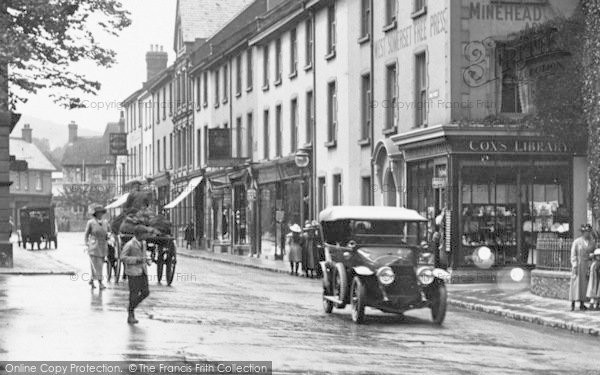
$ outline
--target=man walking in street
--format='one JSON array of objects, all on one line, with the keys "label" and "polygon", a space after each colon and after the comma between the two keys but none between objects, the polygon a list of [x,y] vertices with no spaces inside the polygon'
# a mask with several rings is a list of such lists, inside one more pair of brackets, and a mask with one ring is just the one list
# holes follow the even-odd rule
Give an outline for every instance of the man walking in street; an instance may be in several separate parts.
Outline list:
[{"label": "man walking in street", "polygon": [[143,238],[146,233],[146,228],[137,225],[134,230],[134,237],[123,247],[122,259],[125,265],[125,274],[127,275],[130,293],[129,299],[128,318],[127,322],[130,324],[135,324],[139,322],[135,317],[134,312],[135,308],[149,295],[147,271],[147,263],[145,251],[143,247]]}]

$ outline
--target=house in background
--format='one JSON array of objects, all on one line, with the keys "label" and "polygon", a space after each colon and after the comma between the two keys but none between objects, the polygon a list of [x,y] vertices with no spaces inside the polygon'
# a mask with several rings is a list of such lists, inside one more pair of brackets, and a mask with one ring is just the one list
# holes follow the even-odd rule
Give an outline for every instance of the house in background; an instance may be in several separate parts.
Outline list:
[{"label": "house in background", "polygon": [[32,129],[29,124],[25,124],[22,130],[21,138],[15,137],[9,138],[11,155],[17,160],[24,161],[27,163],[27,169],[18,171],[10,171],[10,182],[11,180],[9,206],[14,223],[18,226],[19,215],[18,210],[24,207],[49,207],[52,203],[52,182],[51,175],[56,169],[52,163],[35,144],[32,143]]},{"label": "house in background", "polygon": [[57,210],[56,214],[59,221],[68,221],[70,230],[82,230],[88,218],[88,210],[90,205],[95,204],[105,205],[115,193],[115,179],[116,174],[115,167],[115,157],[110,155],[109,148],[110,134],[122,132],[123,126],[122,122],[108,123],[103,136],[91,137],[78,137],[78,124],[72,122],[69,126],[69,138],[62,161],[62,187],[55,197],[57,204]]}]

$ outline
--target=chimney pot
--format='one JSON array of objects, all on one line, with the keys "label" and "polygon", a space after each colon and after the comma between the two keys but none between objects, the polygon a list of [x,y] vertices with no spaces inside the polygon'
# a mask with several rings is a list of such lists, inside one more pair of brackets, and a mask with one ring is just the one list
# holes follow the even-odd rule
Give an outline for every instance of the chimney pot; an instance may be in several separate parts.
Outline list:
[{"label": "chimney pot", "polygon": [[168,58],[168,54],[161,49],[158,44],[152,44],[150,51],[146,52],[147,75],[147,81],[149,81],[155,76],[162,71],[167,68]]}]

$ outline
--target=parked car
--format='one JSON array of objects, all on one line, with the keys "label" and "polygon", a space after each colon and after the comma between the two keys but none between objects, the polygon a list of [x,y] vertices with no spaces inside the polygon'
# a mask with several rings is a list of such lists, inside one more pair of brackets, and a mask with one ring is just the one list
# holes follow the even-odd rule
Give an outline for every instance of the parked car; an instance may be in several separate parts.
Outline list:
[{"label": "parked car", "polygon": [[433,267],[433,256],[429,251],[426,244],[427,220],[414,210],[396,207],[363,207],[340,206],[329,208],[321,212],[319,217],[326,259],[321,264],[323,275],[323,306],[326,313],[331,313],[334,307],[341,309],[350,304],[352,308],[352,320],[359,325],[365,318],[365,307],[369,306],[385,312],[400,314],[411,309],[430,308],[433,322],[441,325],[445,318],[447,302],[446,282],[450,280],[450,274],[444,270]]}]

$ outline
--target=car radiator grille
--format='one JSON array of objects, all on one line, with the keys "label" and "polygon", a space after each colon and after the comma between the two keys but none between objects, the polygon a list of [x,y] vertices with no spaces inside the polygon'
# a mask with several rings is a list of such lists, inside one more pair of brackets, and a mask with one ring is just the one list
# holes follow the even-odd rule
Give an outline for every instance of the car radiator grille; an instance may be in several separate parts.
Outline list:
[{"label": "car radiator grille", "polygon": [[403,295],[408,296],[412,296],[419,293],[418,283],[414,269],[410,266],[393,266],[391,267],[395,274],[395,281],[385,289],[389,293]]}]

